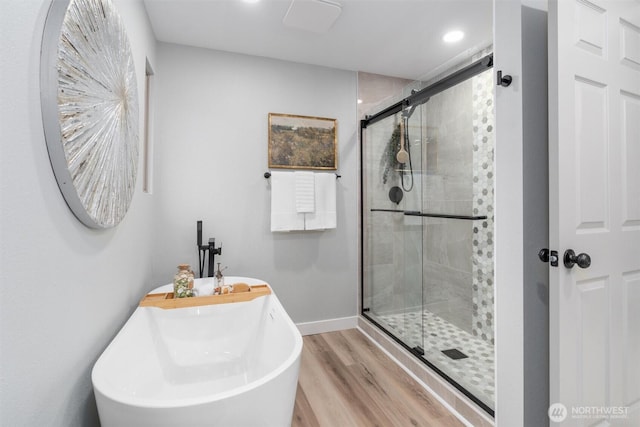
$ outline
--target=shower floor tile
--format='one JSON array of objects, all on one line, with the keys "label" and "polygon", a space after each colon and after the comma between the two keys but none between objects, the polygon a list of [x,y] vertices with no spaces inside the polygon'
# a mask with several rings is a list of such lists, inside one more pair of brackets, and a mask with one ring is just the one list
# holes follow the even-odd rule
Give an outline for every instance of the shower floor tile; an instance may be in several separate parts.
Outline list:
[{"label": "shower floor tile", "polygon": [[[424,358],[436,366],[447,375],[491,408],[494,408],[495,383],[494,368],[494,350],[493,345],[463,330],[429,311],[413,311],[405,313],[377,315],[376,317],[391,329],[410,346],[419,345],[424,348],[425,353]],[[441,351],[456,349],[468,357],[459,359],[452,359]],[[424,342],[422,336],[423,324],[425,333]]]}]

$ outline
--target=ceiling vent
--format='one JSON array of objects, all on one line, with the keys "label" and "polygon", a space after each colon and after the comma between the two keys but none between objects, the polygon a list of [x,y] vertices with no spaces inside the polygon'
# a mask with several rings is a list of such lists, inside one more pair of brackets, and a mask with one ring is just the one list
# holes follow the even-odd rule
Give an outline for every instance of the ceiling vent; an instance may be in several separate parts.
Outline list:
[{"label": "ceiling vent", "polygon": [[325,0],[292,0],[291,4],[286,14],[283,19],[283,24],[289,27],[316,33],[326,33],[333,25],[341,13],[341,4]]}]

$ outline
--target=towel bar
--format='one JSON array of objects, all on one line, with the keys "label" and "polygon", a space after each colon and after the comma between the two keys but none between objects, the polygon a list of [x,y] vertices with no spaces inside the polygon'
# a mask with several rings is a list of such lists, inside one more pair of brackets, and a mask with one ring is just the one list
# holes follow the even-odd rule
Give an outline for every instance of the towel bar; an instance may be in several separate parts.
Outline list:
[{"label": "towel bar", "polygon": [[[271,177],[271,173],[272,172],[268,171],[264,173],[264,178],[269,179]],[[337,179],[341,178],[341,174],[340,176],[337,172],[336,174],[335,172],[336,178]]]}]

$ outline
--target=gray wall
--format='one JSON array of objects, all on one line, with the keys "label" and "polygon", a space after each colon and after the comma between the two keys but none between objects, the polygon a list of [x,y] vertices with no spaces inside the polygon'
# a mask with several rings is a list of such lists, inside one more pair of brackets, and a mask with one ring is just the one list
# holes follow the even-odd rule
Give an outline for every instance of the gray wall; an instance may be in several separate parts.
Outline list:
[{"label": "gray wall", "polygon": [[[214,237],[225,246],[220,261],[229,266],[227,274],[259,277],[271,283],[295,322],[308,322],[356,315],[358,230],[357,219],[358,182],[358,152],[356,142],[356,73],[230,54],[161,44],[156,62],[156,46],[141,1],[116,1],[131,40],[138,78],[139,96],[143,95],[145,62],[147,57],[156,74],[154,195],[141,192],[141,166],[136,190],[129,213],[117,228],[104,231],[90,230],[79,223],[68,209],[58,189],[49,162],[42,127],[39,93],[39,48],[49,2],[45,0],[0,1],[3,58],[2,80],[1,213],[1,311],[0,425],[51,426],[98,425],[90,377],[92,365],[135,308],[141,296],[153,287],[170,282],[177,264],[188,261],[196,268],[195,221],[204,220],[205,238]],[[337,118],[339,133],[338,229],[329,231],[274,234],[269,231],[270,186],[262,175],[267,167],[267,114],[273,112]]]},{"label": "gray wall", "polygon": [[547,87],[547,12],[532,7],[522,6],[523,94],[523,151],[524,163],[523,167],[524,185],[524,266],[523,288],[524,310],[524,423],[525,427],[535,427],[548,425],[549,389],[549,264],[540,262],[536,254],[542,248],[548,248],[549,225],[548,220],[548,154]]},{"label": "gray wall", "polygon": [[[228,268],[224,274],[256,277],[269,282],[295,323],[356,316],[358,276],[358,159],[356,110],[357,82],[356,73],[242,55],[160,43],[158,47],[154,191],[155,205],[155,238],[152,246],[154,283],[169,283],[179,263],[188,262],[196,269],[198,261],[195,229],[197,219],[204,222],[203,238],[215,237],[223,246],[223,254],[215,259]],[[267,163],[268,116],[269,112],[334,118],[338,120],[339,173],[343,176],[337,183],[337,229],[327,231],[270,233],[270,182],[263,177]]]},{"label": "gray wall", "polygon": [[[128,214],[117,228],[105,231],[90,230],[77,221],[64,202],[52,172],[43,135],[39,90],[39,61],[41,38],[49,3],[45,0],[0,1],[1,52],[2,56],[0,117],[2,141],[0,145],[0,336],[0,426],[89,426],[98,424],[90,377],[91,368],[97,358],[134,309],[140,297],[152,284],[150,254],[152,211],[151,198],[140,191],[140,179]],[[141,1],[117,0],[116,5],[124,21],[132,45],[139,88],[143,88],[145,55],[153,62],[155,45]]]}]

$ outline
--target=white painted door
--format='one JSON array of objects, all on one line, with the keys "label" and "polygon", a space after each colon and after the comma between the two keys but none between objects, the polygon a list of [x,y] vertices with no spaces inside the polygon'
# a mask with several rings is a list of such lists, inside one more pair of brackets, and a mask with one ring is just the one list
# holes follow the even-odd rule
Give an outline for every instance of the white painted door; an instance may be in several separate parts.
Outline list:
[{"label": "white painted door", "polygon": [[[550,413],[551,425],[574,426],[640,426],[640,0],[554,0],[549,4],[550,214],[550,248],[558,251],[560,259],[559,267],[550,269],[550,400],[553,405]],[[591,256],[591,267],[566,269],[562,256],[568,248]]]}]

